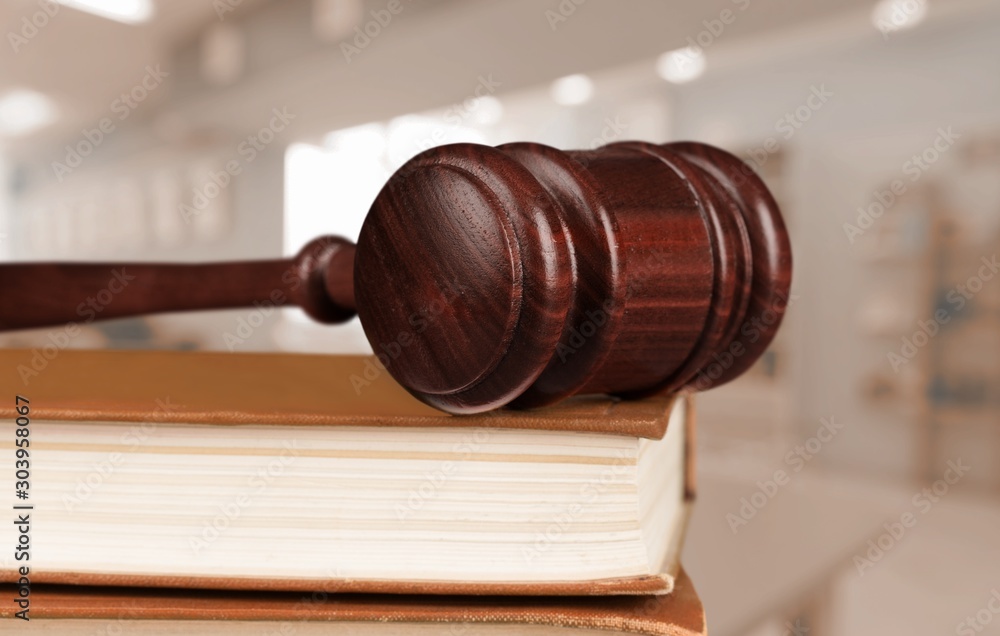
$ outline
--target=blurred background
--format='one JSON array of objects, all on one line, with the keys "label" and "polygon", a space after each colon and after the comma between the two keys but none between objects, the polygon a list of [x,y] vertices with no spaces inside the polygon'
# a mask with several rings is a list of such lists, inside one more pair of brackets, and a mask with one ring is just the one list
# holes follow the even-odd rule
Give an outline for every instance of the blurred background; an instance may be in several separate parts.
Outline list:
[{"label": "blurred background", "polygon": [[[974,0],[710,0],[683,2],[584,0],[58,0],[10,0],[0,7],[7,48],[0,56],[0,252],[2,260],[225,260],[288,256],[319,234],[336,233],[355,239],[368,207],[389,174],[422,149],[459,140],[491,144],[532,140],[571,150],[624,139],[705,141],[731,150],[760,171],[783,208],[795,251],[793,297],[778,341],[752,371],[734,383],[699,397],[699,499],[683,560],[703,596],[713,634],[1000,634],[1000,192],[1000,3]],[[83,323],[68,347],[365,353],[369,348],[357,321],[342,329],[313,325],[296,309],[261,305],[252,309]],[[0,334],[2,347],[42,348],[53,343],[53,329]]]}]

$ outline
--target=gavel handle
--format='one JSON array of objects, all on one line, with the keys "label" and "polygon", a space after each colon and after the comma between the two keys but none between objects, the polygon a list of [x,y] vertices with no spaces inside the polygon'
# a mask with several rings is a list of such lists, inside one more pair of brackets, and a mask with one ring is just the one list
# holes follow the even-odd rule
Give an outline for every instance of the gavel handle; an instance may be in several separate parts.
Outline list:
[{"label": "gavel handle", "polygon": [[302,307],[312,318],[325,323],[344,322],[355,314],[353,280],[354,244],[340,237],[322,237],[309,243],[293,259],[191,264],[119,263],[17,263],[0,265],[0,286],[4,301],[0,306],[0,331],[24,329],[167,312],[248,307],[258,304]]}]

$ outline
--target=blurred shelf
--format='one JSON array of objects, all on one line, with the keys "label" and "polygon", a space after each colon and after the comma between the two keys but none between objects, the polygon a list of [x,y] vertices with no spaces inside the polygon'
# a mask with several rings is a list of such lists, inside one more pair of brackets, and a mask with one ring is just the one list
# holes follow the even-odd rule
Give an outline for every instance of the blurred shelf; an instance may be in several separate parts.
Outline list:
[{"label": "blurred shelf", "polygon": [[[858,384],[867,406],[911,418],[916,437],[917,479],[930,480],[937,477],[942,452],[962,443],[1000,447],[1000,427],[982,427],[983,422],[1000,414],[1000,276],[981,279],[981,288],[975,292],[964,291],[983,266],[979,262],[1000,251],[1000,236],[985,238],[962,222],[963,211],[954,207],[944,190],[949,182],[930,177],[905,193],[866,234],[856,253],[862,263],[872,266],[865,284],[869,289],[867,299],[858,309],[859,334],[877,347],[884,343],[888,351],[899,353],[904,339],[913,343],[917,334],[924,333],[903,374],[876,365]],[[981,438],[985,431],[997,430],[990,440]],[[947,312],[945,320],[936,318]]]}]

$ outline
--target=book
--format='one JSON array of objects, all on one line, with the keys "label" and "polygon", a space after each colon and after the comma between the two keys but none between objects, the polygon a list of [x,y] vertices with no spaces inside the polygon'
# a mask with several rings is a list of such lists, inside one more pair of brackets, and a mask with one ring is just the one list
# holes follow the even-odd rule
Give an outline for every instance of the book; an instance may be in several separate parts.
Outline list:
[{"label": "book", "polygon": [[[419,403],[398,386],[373,357],[59,350],[51,358],[39,351],[0,351],[10,401],[0,411],[11,440],[16,417],[25,418],[30,435],[30,484],[19,504],[30,505],[30,583],[220,589],[344,592],[501,595],[514,594],[576,595],[667,594],[673,589],[679,569],[678,557],[694,488],[692,477],[692,412],[686,397],[625,401],[583,396],[537,412],[503,410],[475,416],[450,416]],[[17,581],[19,562],[4,556],[0,581]],[[0,542],[17,543],[17,525],[0,523]],[[15,493],[15,470],[0,472],[0,487]],[[29,408],[15,411],[15,394]]]},{"label": "book", "polygon": [[[515,633],[521,636],[556,636],[563,634],[693,636],[706,634],[704,608],[687,574],[680,570],[673,594],[663,596],[552,597],[486,596],[423,596],[356,594],[336,596],[320,593],[195,591],[127,588],[96,588],[65,586],[38,586],[32,593],[30,621],[18,626],[19,633],[49,633],[64,636],[89,636],[102,633],[120,633],[136,635],[205,634],[241,636],[248,634],[294,634],[301,636],[336,634],[356,636],[497,636]],[[0,618],[12,619],[17,606],[9,603],[0,604]],[[15,592],[7,585],[2,591],[5,599]]]}]

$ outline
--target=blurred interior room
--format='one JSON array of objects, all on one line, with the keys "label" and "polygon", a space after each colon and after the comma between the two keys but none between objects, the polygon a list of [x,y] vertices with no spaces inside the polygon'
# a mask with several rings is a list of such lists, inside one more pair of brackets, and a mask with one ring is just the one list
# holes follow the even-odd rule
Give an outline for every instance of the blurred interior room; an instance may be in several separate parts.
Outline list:
[{"label": "blurred interior room", "polygon": [[[331,233],[355,240],[369,206],[388,176],[419,151],[460,140],[489,144],[531,140],[562,148],[586,148],[628,139],[704,141],[731,150],[760,172],[779,201],[792,235],[796,272],[785,323],[775,343],[750,374],[698,397],[699,492],[683,559],[704,600],[710,629],[716,635],[1000,633],[1000,618],[989,608],[1000,584],[1000,197],[1000,3],[983,0],[710,0],[699,2],[580,0],[157,0],[16,0],[0,7],[8,49],[0,58],[0,257],[5,261],[208,261],[291,256],[314,236]],[[371,352],[359,324],[332,330],[279,303],[242,310],[176,314],[90,323],[64,343],[53,328],[0,334],[0,347],[214,350],[218,351]]]}]

